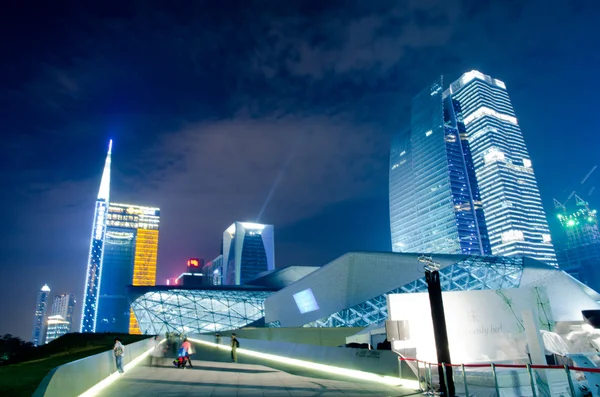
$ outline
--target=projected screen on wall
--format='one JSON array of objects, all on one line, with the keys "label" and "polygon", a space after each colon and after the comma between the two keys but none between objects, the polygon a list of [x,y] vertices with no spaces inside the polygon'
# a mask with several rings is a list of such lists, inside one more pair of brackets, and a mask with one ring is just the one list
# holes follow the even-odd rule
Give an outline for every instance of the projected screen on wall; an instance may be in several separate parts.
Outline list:
[{"label": "projected screen on wall", "polygon": [[312,291],[310,288],[299,292],[293,295],[294,299],[299,310],[301,314],[302,314],[318,310],[319,308]]}]

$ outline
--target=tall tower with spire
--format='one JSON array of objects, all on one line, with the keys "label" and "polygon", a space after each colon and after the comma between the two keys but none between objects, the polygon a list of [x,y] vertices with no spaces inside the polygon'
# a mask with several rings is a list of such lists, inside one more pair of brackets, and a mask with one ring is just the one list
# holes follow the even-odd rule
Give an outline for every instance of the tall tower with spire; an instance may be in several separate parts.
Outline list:
[{"label": "tall tower with spire", "polygon": [[109,202],[111,154],[112,146],[112,140],[110,140],[108,151],[103,172],[99,191],[96,202],[91,236],[91,240],[85,282],[80,332],[95,332],[98,305],[98,301],[101,279],[101,275],[106,227],[107,213]]},{"label": "tall tower with spire", "polygon": [[31,342],[36,346],[43,344],[44,336],[44,327],[46,319],[46,315],[48,306],[48,300],[50,292],[50,289],[46,283],[38,293],[37,298],[35,312]]}]

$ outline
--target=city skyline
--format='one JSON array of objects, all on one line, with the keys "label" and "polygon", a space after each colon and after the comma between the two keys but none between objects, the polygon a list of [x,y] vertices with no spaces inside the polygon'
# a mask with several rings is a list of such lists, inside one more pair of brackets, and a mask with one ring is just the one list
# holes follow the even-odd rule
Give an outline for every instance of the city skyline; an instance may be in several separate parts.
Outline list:
[{"label": "city skyline", "polygon": [[34,16],[19,2],[6,8],[8,36],[23,39],[2,42],[8,61],[0,74],[0,95],[5,111],[0,121],[6,147],[2,162],[2,202],[5,208],[0,254],[0,279],[11,281],[0,293],[0,331],[29,339],[36,294],[45,282],[55,291],[73,291],[78,302],[73,322],[79,325],[96,195],[107,141],[114,138],[111,201],[161,207],[157,280],[179,275],[181,266],[191,257],[211,259],[219,254],[222,231],[236,219],[276,226],[276,266],[323,264],[349,251],[390,251],[388,195],[389,148],[391,137],[401,130],[409,116],[412,98],[442,73],[452,82],[466,71],[476,69],[505,82],[527,145],[546,212],[553,212],[552,197],[563,200],[576,189],[592,208],[599,208],[597,192],[589,193],[598,181],[598,172],[591,176],[585,191],[578,189],[579,178],[596,164],[600,125],[595,109],[600,82],[591,78],[600,59],[595,39],[600,28],[594,21],[600,6],[592,2],[522,2],[438,1],[401,4],[385,0],[380,3],[356,1],[313,4],[276,2],[272,8],[243,4],[233,10],[218,4],[186,10],[154,4],[120,5],[113,8],[53,3],[42,4]]}]

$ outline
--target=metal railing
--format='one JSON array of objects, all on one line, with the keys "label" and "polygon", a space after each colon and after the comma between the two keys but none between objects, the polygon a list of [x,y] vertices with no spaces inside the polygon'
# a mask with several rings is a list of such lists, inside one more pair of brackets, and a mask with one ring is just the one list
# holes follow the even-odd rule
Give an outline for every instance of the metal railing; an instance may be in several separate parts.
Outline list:
[{"label": "metal railing", "polygon": [[[448,380],[447,372],[452,370],[457,396],[478,396],[477,390],[488,389],[492,386],[495,390],[496,396],[500,397],[502,388],[506,387],[519,389],[523,393],[523,385],[513,378],[524,374],[516,371],[522,370],[528,379],[527,386],[530,390],[533,397],[538,397],[542,388],[549,389],[549,385],[536,370],[561,371],[568,386],[564,391],[572,397],[581,396],[581,391],[577,393],[573,373],[580,373],[584,376],[588,373],[600,373],[600,368],[592,368],[563,365],[504,364],[499,363],[473,364],[458,364],[432,363],[412,358],[399,357],[399,360],[416,364],[418,382],[420,390],[427,394],[434,394],[436,390],[435,385],[443,382],[446,387]],[[499,382],[499,371],[510,370],[508,374],[512,376],[511,380],[512,384],[508,385]],[[471,376],[480,377],[479,382],[473,382],[469,385],[469,370],[475,370],[471,372]],[[440,366],[442,370],[443,379],[439,379],[438,372]],[[483,384],[490,379],[494,381],[491,386]],[[492,376],[480,376],[489,372]],[[483,369],[484,371],[477,373],[476,369]],[[551,394],[548,389],[546,395]]]}]

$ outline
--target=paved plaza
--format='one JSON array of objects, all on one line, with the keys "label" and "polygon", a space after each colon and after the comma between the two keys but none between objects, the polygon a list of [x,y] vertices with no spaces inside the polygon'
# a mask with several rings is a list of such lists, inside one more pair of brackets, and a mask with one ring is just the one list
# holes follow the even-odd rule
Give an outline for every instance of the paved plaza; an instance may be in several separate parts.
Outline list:
[{"label": "paved plaza", "polygon": [[156,396],[212,396],[216,397],[237,396],[319,396],[326,397],[399,396],[413,394],[414,391],[380,384],[372,382],[356,381],[326,376],[310,370],[295,371],[287,368],[274,368],[254,363],[244,362],[243,356],[238,363],[226,362],[228,353],[207,348],[200,348],[194,356],[194,369],[177,369],[169,362],[173,359],[166,359],[160,366],[139,365],[121,376],[118,380],[102,391],[101,396],[137,397]]}]

